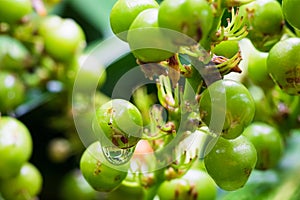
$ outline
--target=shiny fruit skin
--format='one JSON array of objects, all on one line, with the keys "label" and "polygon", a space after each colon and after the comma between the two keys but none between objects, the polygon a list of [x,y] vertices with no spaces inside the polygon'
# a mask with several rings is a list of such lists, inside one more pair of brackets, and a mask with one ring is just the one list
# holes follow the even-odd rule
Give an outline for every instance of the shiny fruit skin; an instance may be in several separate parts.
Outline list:
[{"label": "shiny fruit skin", "polygon": [[[106,144],[104,145],[115,146],[118,148],[126,149],[132,147],[136,145],[140,139],[142,135],[142,127],[143,123],[141,114],[137,107],[128,101],[121,99],[114,99],[106,103],[96,110],[96,122],[99,126],[99,134],[105,134],[100,136],[100,140],[102,137],[102,141],[106,140],[110,141],[110,144]],[[96,128],[97,131],[97,125]]]},{"label": "shiny fruit skin", "polygon": [[[210,6],[206,0],[164,0],[160,5],[158,18],[158,22],[160,27],[173,30],[181,33],[186,35],[191,38],[196,42],[199,42],[202,38],[206,38],[212,26],[213,20],[213,15],[212,10]],[[174,37],[174,41],[185,45],[185,41],[180,41],[179,37],[177,41]]]},{"label": "shiny fruit skin", "polygon": [[85,36],[83,31],[81,27],[72,19],[64,19],[58,16],[54,15],[50,15],[42,19],[38,32],[43,37],[45,49],[47,53],[56,59],[60,61],[69,61],[73,59],[78,53],[80,53],[85,46]]},{"label": "shiny fruit skin", "polygon": [[177,49],[177,47],[170,42],[169,38],[165,33],[164,35],[165,30],[159,28],[158,23],[158,9],[152,8],[153,9],[148,9],[141,12],[135,19],[132,23],[129,30],[127,38],[131,50],[133,54],[137,59],[143,63],[159,62],[167,59],[174,55]]},{"label": "shiny fruit skin", "polygon": [[126,177],[127,176],[127,172],[115,169],[108,166],[106,159],[103,154],[100,143],[99,142],[95,142],[89,146],[85,151],[81,157],[80,164],[80,169],[84,178],[96,191],[107,192],[111,191],[117,188]]},{"label": "shiny fruit skin", "polygon": [[144,10],[151,8],[157,8],[159,7],[158,3],[154,0],[118,0],[114,5],[111,11],[110,16],[110,22],[111,28],[114,34],[118,37],[124,41],[127,41],[127,34],[130,26],[134,20],[138,15],[138,14]]},{"label": "shiny fruit skin", "polygon": [[33,11],[32,6],[31,0],[1,0],[0,13],[0,22],[15,23],[20,20],[21,20],[21,18],[28,14],[29,14]]},{"label": "shiny fruit skin", "polygon": [[254,12],[254,16],[251,22],[252,25],[254,30],[258,31],[264,34],[272,34],[279,33],[282,29],[283,23],[284,25],[284,20],[282,10],[280,4],[275,0],[258,0],[255,2],[257,6]]},{"label": "shiny fruit skin", "polygon": [[267,59],[267,67],[268,71],[275,82],[282,90],[288,94],[293,95],[300,95],[300,59],[299,55],[300,47],[300,38],[289,38],[279,42],[270,50],[269,55]]},{"label": "shiny fruit skin", "polygon": [[229,139],[233,139],[237,137],[242,134],[244,128],[250,124],[254,117],[255,111],[255,104],[253,99],[250,93],[246,87],[242,84],[238,82],[227,79],[223,79],[215,82],[209,86],[210,88],[205,90],[201,95],[200,102],[200,112],[201,118],[208,126],[213,119],[211,119],[212,101],[215,97],[210,97],[209,89],[223,93],[226,101],[226,106],[220,106],[216,105],[216,109],[221,113],[225,113],[225,120],[222,131],[222,137]]},{"label": "shiny fruit skin", "polygon": [[29,131],[22,122],[16,119],[11,117],[7,117],[3,116],[4,117],[0,117],[0,153],[1,157],[0,168],[0,179],[8,178],[13,176],[17,174],[23,164],[30,158],[32,151],[32,139]]},{"label": "shiny fruit skin", "polygon": [[187,173],[181,178],[189,182],[191,189],[190,199],[197,200],[215,200],[217,196],[217,188],[215,183],[208,173],[204,171],[197,169],[191,169],[187,171]]},{"label": "shiny fruit skin", "polygon": [[120,200],[118,199],[127,200],[142,200],[146,198],[145,189],[138,183],[131,183],[129,180],[127,183],[126,179],[125,179],[118,188],[117,188],[113,191],[108,193],[107,198],[107,200]]},{"label": "shiny fruit skin", "polygon": [[257,0],[247,4],[246,4],[240,7],[240,11],[239,15],[242,16],[246,17],[246,18],[245,22],[248,27],[250,36],[251,36],[252,32],[257,33],[273,35],[281,32],[284,22],[284,20],[282,10],[280,4],[275,0]]},{"label": "shiny fruit skin", "polygon": [[88,55],[89,54],[82,54],[79,59],[76,58],[73,62],[69,71],[70,77],[70,86],[72,89],[74,82],[75,78],[76,80],[76,90],[83,91],[81,92],[86,92],[93,89],[96,85],[97,89],[103,86],[107,78],[106,76],[107,76],[105,68],[103,65],[98,59]]},{"label": "shiny fruit skin", "polygon": [[238,41],[226,40],[227,41],[223,41],[216,45],[214,49],[213,48],[213,53],[219,56],[223,56],[227,58],[231,58],[236,54],[237,54],[240,49],[239,50],[239,45]]},{"label": "shiny fruit skin", "polygon": [[242,135],[237,138],[232,140],[228,140],[220,137],[215,145],[211,151],[205,156],[204,161],[206,169],[208,173],[214,180],[217,185],[221,188],[225,190],[230,191],[237,190],[245,185],[250,175],[256,164],[257,159],[257,155],[256,150],[254,146],[245,136]]},{"label": "shiny fruit skin", "polygon": [[244,130],[243,135],[246,136],[255,147],[257,152],[257,158],[256,169],[265,170],[275,167],[277,165],[283,154],[284,149],[284,145],[282,137],[276,128],[273,127],[265,123],[259,122],[255,122],[250,125]]},{"label": "shiny fruit skin", "polygon": [[247,37],[251,40],[253,44],[257,49],[261,51],[268,52],[280,39],[282,35],[284,24],[284,19],[283,14],[280,3],[275,0],[257,0],[244,5],[239,8],[239,15],[244,17],[245,24],[248,28],[248,33]]},{"label": "shiny fruit skin", "polygon": [[285,18],[288,22],[289,24],[298,29],[300,29],[300,16],[299,12],[300,8],[300,5],[298,0],[282,0],[282,8]]},{"label": "shiny fruit skin", "polygon": [[178,178],[178,179],[167,180],[162,183],[159,188],[157,192],[158,195],[160,200],[168,200],[173,199],[180,200],[184,200],[188,199],[190,187],[189,183],[185,180],[181,179]]},{"label": "shiny fruit skin", "polygon": [[19,41],[7,35],[0,35],[0,69],[3,70],[3,69],[8,70],[20,70],[24,69],[24,63],[26,63],[26,59],[29,57],[29,52],[23,44]]},{"label": "shiny fruit skin", "polygon": [[60,188],[60,195],[63,200],[72,200],[76,199],[81,200],[95,200],[98,192],[94,190],[84,178],[80,170],[78,169],[74,169],[66,174],[63,178]]},{"label": "shiny fruit skin", "polygon": [[267,61],[268,53],[266,52],[262,52],[255,49],[249,53],[248,60],[248,69],[247,67],[248,72],[248,76],[253,83],[262,87],[265,89],[272,88],[274,85],[274,83],[271,78],[268,72],[267,67]]},{"label": "shiny fruit skin", "polygon": [[0,191],[3,196],[6,200],[23,200],[34,199],[40,192],[42,188],[43,180],[42,176],[40,172],[35,166],[30,163],[25,163],[21,168],[18,174],[15,176],[11,178],[0,181]]},{"label": "shiny fruit skin", "polygon": [[0,93],[0,112],[6,113],[5,112],[11,111],[21,104],[24,101],[25,97],[25,88],[21,80],[12,74],[7,72],[1,71],[0,76],[0,84],[1,88]]},{"label": "shiny fruit skin", "polygon": [[215,200],[217,193],[217,189],[215,184],[212,178],[205,172],[198,169],[189,169],[182,177],[170,180],[164,181],[160,186],[157,193],[160,199],[161,200],[177,199],[178,200]]}]

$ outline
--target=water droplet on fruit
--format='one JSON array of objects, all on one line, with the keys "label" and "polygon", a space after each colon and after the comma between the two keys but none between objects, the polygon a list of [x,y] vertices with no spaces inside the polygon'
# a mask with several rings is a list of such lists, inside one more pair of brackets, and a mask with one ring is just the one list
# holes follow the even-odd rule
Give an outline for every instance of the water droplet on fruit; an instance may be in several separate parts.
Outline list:
[{"label": "water droplet on fruit", "polygon": [[121,165],[127,163],[131,158],[134,152],[136,146],[125,149],[122,149],[115,146],[105,146],[101,148],[105,157],[111,164],[116,165]]}]

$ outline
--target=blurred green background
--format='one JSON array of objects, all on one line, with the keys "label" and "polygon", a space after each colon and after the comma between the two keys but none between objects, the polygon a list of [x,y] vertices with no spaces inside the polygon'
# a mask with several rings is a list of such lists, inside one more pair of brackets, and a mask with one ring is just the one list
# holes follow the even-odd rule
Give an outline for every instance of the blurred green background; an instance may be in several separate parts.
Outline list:
[{"label": "blurred green background", "polygon": [[[47,151],[47,147],[52,139],[66,136],[63,133],[54,128],[53,124],[58,125],[63,122],[60,116],[64,114],[62,109],[58,106],[68,99],[60,96],[51,95],[53,96],[45,96],[43,103],[31,111],[21,116],[20,120],[26,124],[32,134],[34,143],[34,150],[31,160],[40,170],[44,179],[43,189],[40,195],[40,200],[48,200],[59,199],[60,185],[63,176],[71,170],[78,167],[78,162],[80,158],[80,153],[76,155],[69,157],[66,162],[59,163],[55,163],[50,160]],[[285,156],[277,169],[260,172],[255,171],[251,176],[249,182],[244,188],[234,192],[219,191],[219,199],[233,200],[262,199],[273,199],[277,200],[290,199],[300,199],[300,136],[300,130],[295,130],[290,138],[287,142],[288,149]],[[73,18],[83,29],[85,33],[87,41],[87,50],[91,49],[102,41],[112,36],[112,34],[109,23],[109,14],[112,7],[116,0],[64,0],[54,8],[51,13],[60,15],[65,18]],[[134,57],[129,53],[127,56],[123,57],[108,68],[107,75],[107,80],[102,88],[102,92],[109,95],[117,78],[131,67],[136,65]]]}]

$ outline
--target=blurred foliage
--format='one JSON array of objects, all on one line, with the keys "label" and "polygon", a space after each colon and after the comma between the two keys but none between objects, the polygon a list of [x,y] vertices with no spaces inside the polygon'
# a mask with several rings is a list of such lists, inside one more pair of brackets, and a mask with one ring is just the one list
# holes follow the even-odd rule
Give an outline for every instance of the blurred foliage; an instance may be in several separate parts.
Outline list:
[{"label": "blurred foliage", "polygon": [[[64,137],[64,133],[52,127],[53,123],[52,118],[56,119],[56,126],[63,120],[60,116],[64,115],[64,110],[59,105],[65,105],[64,101],[68,101],[68,97],[63,96],[60,94],[50,93],[41,95],[40,94],[38,99],[33,98],[38,94],[33,94],[32,100],[28,101],[26,105],[27,110],[20,107],[19,109],[20,118],[28,127],[31,131],[33,137],[35,149],[31,161],[37,165],[44,177],[45,182],[44,187],[40,196],[40,200],[49,200],[58,199],[58,195],[60,187],[59,182],[62,176],[72,169],[76,168],[81,155],[80,152],[61,163],[54,163],[49,159],[46,147],[51,140],[58,137]],[[299,169],[300,165],[299,155],[300,149],[300,131],[294,131],[287,144],[288,148],[284,157],[279,167],[275,170],[262,172],[256,171],[252,174],[247,185],[243,188],[234,192],[219,191],[218,199],[227,200],[245,200],[249,199],[253,200],[276,199],[300,199],[299,191],[300,179]],[[112,7],[116,0],[63,0],[50,12],[66,18],[73,18],[84,30],[88,44],[87,49],[90,49],[112,35],[109,22],[109,14]],[[136,64],[135,59],[130,53],[112,64],[107,70],[107,80],[101,89],[105,94],[110,95],[115,84],[119,77]],[[77,134],[73,134],[77,138]]]}]

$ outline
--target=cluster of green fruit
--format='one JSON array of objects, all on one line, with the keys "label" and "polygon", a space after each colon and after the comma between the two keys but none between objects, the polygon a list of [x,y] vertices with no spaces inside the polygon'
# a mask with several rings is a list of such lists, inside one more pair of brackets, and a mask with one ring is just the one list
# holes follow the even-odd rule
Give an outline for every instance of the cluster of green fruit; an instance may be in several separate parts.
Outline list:
[{"label": "cluster of green fruit", "polygon": [[[285,146],[284,142],[290,130],[299,127],[299,108],[300,75],[298,58],[299,40],[299,23],[292,11],[297,8],[297,2],[292,0],[283,0],[282,4],[275,0],[212,0],[164,0],[159,3],[153,0],[118,0],[112,9],[110,17],[111,28],[117,37],[128,43],[133,54],[145,73],[153,70],[149,77],[158,76],[157,91],[158,101],[168,112],[165,121],[160,110],[150,110],[146,93],[139,99],[134,99],[135,105],[125,100],[113,99],[96,110],[95,131],[99,135],[100,142],[93,143],[82,156],[80,166],[84,177],[95,190],[108,192],[108,199],[128,195],[134,199],[151,199],[156,196],[160,199],[216,199],[216,185],[222,189],[230,191],[239,189],[245,185],[253,170],[268,170],[276,167],[282,157]],[[161,150],[182,135],[186,136],[204,130],[206,134],[216,139],[216,143],[205,155],[203,159],[191,159],[188,163],[177,160],[153,172],[136,174],[132,171],[135,155],[131,150],[140,151],[139,143],[150,147],[146,152],[155,152],[153,160],[145,163],[155,162]],[[242,72],[238,66],[242,58],[238,41],[248,37],[254,50],[249,53],[245,77],[241,82],[228,79],[225,76],[231,72]],[[115,151],[124,152],[129,158],[114,164],[105,146],[107,139],[109,144]],[[214,130],[214,112],[224,115],[224,122],[221,126],[221,131]],[[193,99],[196,99],[196,109],[190,106],[194,102],[184,98],[190,92],[187,83],[193,87]],[[211,91],[224,95],[224,106],[216,104],[218,96],[213,96]],[[163,79],[171,80],[173,87],[167,83]],[[230,13],[227,26],[223,23]],[[185,82],[180,82],[177,76],[184,78]],[[178,93],[184,95],[183,99],[178,98]],[[166,71],[168,78],[161,78]],[[198,74],[213,78],[206,79]],[[219,75],[214,77],[216,69]],[[186,89],[179,90],[181,86]]]},{"label": "cluster of green fruit", "polygon": [[1,5],[0,12],[0,67],[1,71],[0,80],[1,87],[0,96],[0,110],[2,114],[14,112],[17,107],[28,99],[27,93],[30,93],[30,90],[35,89],[46,91],[49,86],[48,83],[53,80],[58,80],[63,82],[68,88],[72,84],[78,64],[77,61],[80,54],[85,46],[85,37],[82,29],[73,19],[64,19],[58,16],[52,15],[47,15],[46,11],[37,9],[33,10],[34,5],[30,0],[14,1],[10,1],[4,0]]},{"label": "cluster of green fruit", "polygon": [[[114,99],[97,106],[93,129],[98,140],[90,145],[80,157],[80,171],[76,170],[66,175],[61,186],[63,199],[105,199],[216,199],[218,188],[229,191],[236,190],[244,186],[253,170],[265,170],[276,168],[284,152],[286,139],[292,129],[300,128],[299,124],[300,62],[298,55],[300,48],[300,21],[295,15],[299,6],[297,0],[242,0],[117,0],[111,11],[110,22],[112,30],[117,37],[127,43],[146,77],[157,77],[157,87],[154,95],[144,88],[137,89],[132,96],[132,101],[121,99]],[[25,200],[35,198],[42,189],[42,175],[29,161],[33,148],[31,136],[24,124],[13,117],[17,108],[28,100],[32,91],[51,92],[51,81],[60,81],[68,99],[72,91],[72,87],[78,67],[78,60],[85,46],[85,38],[82,28],[73,20],[47,14],[47,7],[59,2],[59,0],[49,0],[44,2],[37,0],[2,0],[0,8],[0,120],[0,198]],[[100,75],[87,70],[82,78],[80,89],[85,90],[90,87],[92,80],[98,79]],[[211,145],[200,144],[195,148],[182,144],[191,137],[205,137],[205,142],[213,141]],[[62,149],[54,148],[52,158],[57,161],[65,160],[64,143]],[[241,49],[239,41],[245,38],[252,42],[247,48],[252,50],[248,55]],[[242,73],[243,79],[239,81],[227,79],[227,75],[234,72]],[[239,66],[242,60],[247,60],[247,68],[242,71]],[[69,113],[61,119],[71,122]],[[59,147],[62,142],[70,143],[61,140],[53,145]],[[89,97],[82,97],[83,101],[90,101]],[[179,150],[183,145],[184,151]]]},{"label": "cluster of green fruit", "polygon": [[[24,109],[19,108],[31,109],[24,105],[46,93],[64,91],[67,95],[71,93],[71,90],[78,66],[78,60],[85,46],[85,36],[81,27],[72,19],[65,19],[59,16],[48,14],[55,4],[59,3],[59,0],[38,1],[24,0],[2,0],[0,8],[0,121],[0,152],[1,156],[0,169],[1,173],[0,178],[0,199],[11,200],[27,200],[37,198],[42,189],[42,175],[34,165],[30,163],[33,147],[32,137],[26,126],[16,118],[24,113]],[[51,82],[61,83],[59,88],[52,88]]]},{"label": "cluster of green fruit", "polygon": [[32,143],[32,139],[29,131],[23,123],[16,119],[11,117],[0,117],[0,151],[1,155],[0,172],[0,192],[5,199],[9,200],[13,200],[32,199],[37,196],[40,192],[42,188],[42,176],[38,169],[28,161],[32,153],[33,147]]}]

